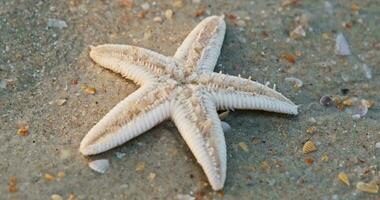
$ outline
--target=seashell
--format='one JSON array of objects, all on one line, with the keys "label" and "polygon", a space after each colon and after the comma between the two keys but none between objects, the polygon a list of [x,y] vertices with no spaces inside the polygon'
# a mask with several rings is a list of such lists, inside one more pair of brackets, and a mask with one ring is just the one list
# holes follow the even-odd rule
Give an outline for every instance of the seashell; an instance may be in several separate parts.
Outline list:
[{"label": "seashell", "polygon": [[106,172],[109,167],[109,161],[106,159],[99,159],[101,160],[96,160],[89,163],[89,167],[93,170],[97,172],[102,174]]},{"label": "seashell", "polygon": [[305,154],[313,152],[317,150],[316,146],[315,145],[312,141],[310,141],[310,140],[306,142],[303,147],[303,153]]},{"label": "seashell", "polygon": [[350,186],[350,182],[348,176],[345,172],[340,172],[338,175],[339,180],[348,186]]},{"label": "seashell", "polygon": [[379,189],[378,186],[375,182],[366,183],[362,182],[358,182],[356,185],[356,188],[361,191],[364,192],[373,193],[377,194]]},{"label": "seashell", "polygon": [[331,96],[325,95],[326,96],[322,96],[320,100],[320,104],[324,106],[329,106],[334,104],[334,101]]}]

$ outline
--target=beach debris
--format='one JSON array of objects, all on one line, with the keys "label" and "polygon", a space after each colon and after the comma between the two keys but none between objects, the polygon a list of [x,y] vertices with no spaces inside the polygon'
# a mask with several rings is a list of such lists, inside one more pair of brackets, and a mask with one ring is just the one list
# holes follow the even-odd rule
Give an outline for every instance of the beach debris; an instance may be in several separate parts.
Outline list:
[{"label": "beach debris", "polygon": [[136,166],[135,170],[139,172],[141,172],[145,170],[145,163],[143,162],[139,162]]},{"label": "beach debris", "polygon": [[164,14],[167,20],[168,18],[168,20],[172,19],[173,13],[174,12],[170,9],[167,9],[164,13]]},{"label": "beach debris", "polygon": [[354,2],[351,6],[351,11],[355,13],[357,13],[360,9],[360,7],[355,3]]},{"label": "beach debris", "polygon": [[249,150],[249,149],[246,143],[244,142],[239,142],[239,146],[244,152],[248,152]]},{"label": "beach debris", "polygon": [[372,193],[376,193],[374,194],[378,193],[379,188],[377,184],[374,182],[366,183],[362,182],[358,182],[356,185],[356,188],[361,191],[363,192]]},{"label": "beach debris", "polygon": [[15,176],[11,176],[8,182],[8,192],[9,192],[13,193],[18,191],[17,186],[17,180]]},{"label": "beach debris", "polygon": [[269,165],[268,161],[264,160],[266,161],[263,161],[260,165],[260,169],[265,172],[269,172],[271,170],[271,166]]},{"label": "beach debris", "polygon": [[62,20],[49,18],[47,23],[47,27],[50,28],[57,28],[61,29],[69,27],[68,26],[65,21]]},{"label": "beach debris", "polygon": [[338,33],[336,37],[335,52],[338,55],[342,56],[346,56],[351,55],[351,51],[350,51],[348,43],[346,39],[342,33]]},{"label": "beach debris", "polygon": [[325,95],[326,96],[322,96],[320,100],[320,104],[324,106],[330,106],[334,104],[334,101],[331,96]]},{"label": "beach debris", "polygon": [[63,200],[63,197],[62,196],[57,194],[53,194],[52,196],[51,194],[51,200]]},{"label": "beach debris", "polygon": [[303,147],[303,153],[306,154],[316,151],[317,149],[314,143],[310,140],[306,142]]},{"label": "beach debris", "polygon": [[309,166],[310,166],[314,163],[314,159],[310,158],[304,158],[304,162]]},{"label": "beach debris", "polygon": [[121,159],[125,157],[126,155],[126,153],[120,152],[116,152],[115,154],[118,159]]},{"label": "beach debris", "polygon": [[293,39],[299,39],[306,36],[306,33],[302,25],[298,25],[294,30],[290,32],[290,37]]},{"label": "beach debris", "polygon": [[141,7],[143,10],[149,10],[150,8],[150,7],[149,3],[146,2],[142,4]]},{"label": "beach debris", "polygon": [[81,87],[84,92],[88,94],[94,95],[96,93],[96,89],[93,87],[91,87],[87,85],[82,85]]},{"label": "beach debris", "polygon": [[49,104],[52,105],[54,104],[55,105],[61,106],[65,104],[67,100],[68,99],[55,99],[57,100],[50,101]]},{"label": "beach debris", "polygon": [[161,17],[159,16],[157,16],[153,18],[153,21],[159,23],[161,23],[163,21]]},{"label": "beach debris", "polygon": [[219,114],[220,121],[221,120],[225,120],[229,114],[231,112],[227,110],[228,111],[225,111]]},{"label": "beach debris", "polygon": [[370,67],[366,64],[362,64],[361,67],[362,65],[362,69],[366,78],[368,79],[372,79],[372,71]]},{"label": "beach debris", "polygon": [[63,171],[59,171],[61,172],[58,172],[57,176],[60,178],[62,178],[66,175],[65,174]]},{"label": "beach debris", "polygon": [[309,134],[313,134],[316,133],[317,129],[317,127],[316,126],[312,126],[310,127],[305,131]]},{"label": "beach debris", "polygon": [[104,174],[108,169],[110,165],[108,160],[106,159],[101,159],[99,160],[95,160],[90,162],[89,165],[90,168],[99,173]]},{"label": "beach debris", "polygon": [[285,82],[286,81],[293,83],[293,88],[297,90],[299,90],[303,85],[303,81],[297,78],[293,77],[289,77],[285,78]]},{"label": "beach debris", "polygon": [[340,172],[338,175],[339,180],[343,183],[348,186],[350,186],[350,183],[348,175],[344,172]]},{"label": "beach debris", "polygon": [[52,175],[48,173],[45,173],[44,176],[45,180],[50,181],[51,181],[55,180],[55,176]]},{"label": "beach debris", "polygon": [[178,194],[177,196],[177,200],[195,200],[196,198],[190,195],[186,194]]},{"label": "beach debris", "polygon": [[290,63],[295,64],[296,62],[296,58],[293,54],[287,53],[282,53],[280,57],[285,60],[286,60]]},{"label": "beach debris", "polygon": [[227,132],[231,130],[231,127],[227,122],[221,121],[221,125],[223,130],[223,132]]},{"label": "beach debris", "polygon": [[150,173],[148,176],[149,181],[153,181],[156,177],[156,174],[154,173]]},{"label": "beach debris", "polygon": [[329,156],[326,154],[324,154],[321,159],[323,162],[328,162],[329,160]]},{"label": "beach debris", "polygon": [[29,135],[29,126],[25,123],[20,123],[19,126],[19,128],[17,132],[18,135],[21,136],[25,137],[25,136]]}]

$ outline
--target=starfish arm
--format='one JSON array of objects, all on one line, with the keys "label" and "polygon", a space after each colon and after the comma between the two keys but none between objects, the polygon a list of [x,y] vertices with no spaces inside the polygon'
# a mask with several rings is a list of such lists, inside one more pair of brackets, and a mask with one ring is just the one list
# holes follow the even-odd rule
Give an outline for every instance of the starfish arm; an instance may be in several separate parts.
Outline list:
[{"label": "starfish arm", "polygon": [[127,45],[104,44],[95,47],[91,47],[90,56],[94,61],[100,65],[117,73],[119,73],[126,78],[131,79],[139,84],[142,84],[151,80],[155,77],[164,75],[175,76],[179,76],[180,71],[178,69],[173,59],[160,54],[150,50],[138,47]]},{"label": "starfish arm", "polygon": [[211,96],[204,91],[198,91],[194,93],[184,91],[171,106],[171,116],[183,138],[189,147],[208,178],[211,185],[214,190],[219,190],[223,188],[226,176],[226,147],[224,135],[221,125],[221,122],[216,111],[215,105],[211,98]]},{"label": "starfish arm", "polygon": [[296,115],[298,112],[298,106],[284,96],[280,93],[266,86],[251,80],[238,77],[215,73],[209,73],[205,74],[201,74],[198,79],[198,82],[205,85],[214,98],[218,109],[242,109],[261,110]]},{"label": "starfish arm", "polygon": [[183,64],[185,69],[184,70],[187,75],[191,74],[194,71],[213,71],[214,68],[221,50],[226,28],[226,25],[224,21],[223,16],[210,16],[199,23],[187,37],[182,44],[177,50],[173,58],[178,62]]},{"label": "starfish arm", "polygon": [[144,85],[119,103],[96,124],[81,141],[80,148],[81,153],[85,155],[91,155],[100,153],[122,144],[150,129],[159,123],[170,117],[170,106],[169,99],[171,87],[164,87],[160,85],[151,84],[149,85]]}]

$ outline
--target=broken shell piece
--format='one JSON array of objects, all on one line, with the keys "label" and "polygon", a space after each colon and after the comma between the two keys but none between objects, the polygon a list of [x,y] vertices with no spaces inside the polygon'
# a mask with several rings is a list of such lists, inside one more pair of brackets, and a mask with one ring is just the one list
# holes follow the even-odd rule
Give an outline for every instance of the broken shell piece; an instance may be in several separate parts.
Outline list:
[{"label": "broken shell piece", "polygon": [[303,153],[305,154],[313,152],[317,150],[316,146],[315,145],[312,141],[310,141],[310,140],[306,142],[303,147]]},{"label": "broken shell piece", "polygon": [[350,52],[349,46],[347,41],[342,33],[338,33],[336,37],[335,52],[337,55],[346,56],[351,55],[351,50]]},{"label": "broken shell piece", "polygon": [[89,163],[89,167],[95,171],[102,174],[106,172],[109,167],[109,161],[106,159],[99,159],[101,160],[96,160]]},{"label": "broken shell piece", "polygon": [[339,180],[348,186],[350,186],[350,182],[348,176],[345,172],[340,172],[338,175]]},{"label": "broken shell piece", "polygon": [[364,192],[373,193],[377,194],[379,189],[378,186],[375,182],[366,183],[362,182],[358,182],[356,185],[356,188],[361,191]]},{"label": "broken shell piece", "polygon": [[306,33],[302,26],[303,25],[301,25],[297,26],[292,32],[291,30],[290,37],[293,39],[298,39],[302,37],[305,37],[306,35]]}]

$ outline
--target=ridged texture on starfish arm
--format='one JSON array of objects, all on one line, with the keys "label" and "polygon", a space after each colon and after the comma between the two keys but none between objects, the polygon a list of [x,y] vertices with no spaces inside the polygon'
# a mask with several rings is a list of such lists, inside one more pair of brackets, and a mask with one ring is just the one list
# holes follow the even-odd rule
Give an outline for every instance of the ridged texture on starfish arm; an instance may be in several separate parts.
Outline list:
[{"label": "ridged texture on starfish arm", "polygon": [[214,102],[212,100],[211,96],[205,91],[197,90],[193,92],[190,90],[184,92],[173,104],[172,109],[172,118],[185,141],[202,167],[213,189],[218,190],[222,188],[224,184],[226,176],[226,147],[224,135]]},{"label": "ridged texture on starfish arm", "polygon": [[129,79],[131,79],[140,85],[149,81],[155,76],[160,76],[164,75],[173,76],[180,76],[176,64],[172,58],[164,56],[150,50],[138,47],[127,45],[104,44],[91,48],[90,57],[97,63],[102,66],[120,74]]},{"label": "ridged texture on starfish arm", "polygon": [[178,49],[174,56],[174,57],[179,63],[183,63],[184,65],[185,74],[189,75],[192,72],[196,70],[200,71],[203,70],[213,71],[220,53],[222,45],[224,38],[226,27],[223,17],[212,16],[205,19],[200,23],[197,26],[187,37],[182,44]]},{"label": "ridged texture on starfish arm", "polygon": [[118,104],[95,125],[89,132],[82,141],[80,147],[80,151],[85,155],[90,155],[100,153],[115,147],[128,141],[133,138],[150,129],[170,116],[169,101],[168,102],[170,86],[167,89],[167,93],[162,93],[166,90],[155,89],[156,85],[145,85],[130,95]]}]

